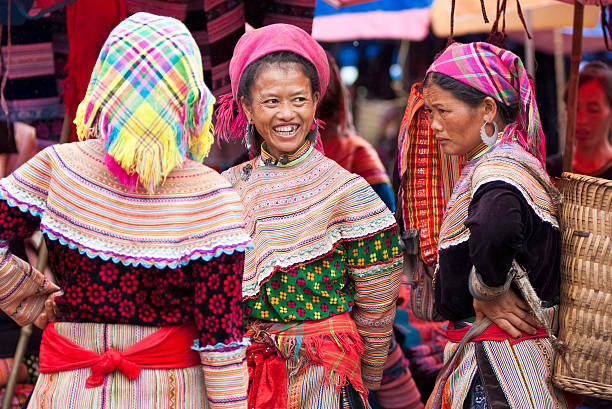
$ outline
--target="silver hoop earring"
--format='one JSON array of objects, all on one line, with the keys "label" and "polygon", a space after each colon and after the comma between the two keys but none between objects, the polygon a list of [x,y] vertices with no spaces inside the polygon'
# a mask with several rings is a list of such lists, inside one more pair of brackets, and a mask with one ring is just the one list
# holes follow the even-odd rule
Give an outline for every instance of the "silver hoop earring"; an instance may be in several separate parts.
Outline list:
[{"label": "silver hoop earring", "polygon": [[245,127],[244,132],[244,145],[249,152],[253,144],[253,124],[249,122]]},{"label": "silver hoop earring", "polygon": [[[487,146],[491,146],[495,144],[497,140],[498,134],[498,129],[497,124],[493,121],[489,122],[485,122],[480,129],[480,136],[482,140]],[[494,131],[492,135],[488,135],[486,131],[486,125],[488,124],[492,124],[494,128]]]}]

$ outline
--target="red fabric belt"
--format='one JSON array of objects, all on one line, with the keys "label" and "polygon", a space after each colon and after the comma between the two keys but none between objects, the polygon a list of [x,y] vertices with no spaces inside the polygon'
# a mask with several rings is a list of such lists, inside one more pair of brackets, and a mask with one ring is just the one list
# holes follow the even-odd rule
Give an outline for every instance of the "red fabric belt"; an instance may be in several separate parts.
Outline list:
[{"label": "red fabric belt", "polygon": [[190,324],[178,326],[163,327],[121,352],[111,348],[103,354],[84,349],[67,338],[57,333],[54,323],[50,323],[44,330],[40,350],[39,372],[44,373],[50,373],[91,367],[91,374],[86,381],[86,388],[92,388],[102,385],[105,376],[117,370],[130,379],[137,379],[142,369],[164,369],[183,368],[200,365],[201,361],[198,353],[190,348],[194,340],[199,337],[196,328]]},{"label": "red fabric belt", "polygon": [[[512,346],[513,345],[524,340],[538,338],[548,338],[548,335],[546,331],[543,327],[538,328],[535,334],[532,335],[527,333],[521,332],[521,338],[513,338],[493,322],[480,335],[472,339],[472,341],[503,341],[508,340]],[[467,326],[460,329],[455,329],[453,323],[449,322],[446,333],[449,342],[455,343],[459,343],[472,326]]]},{"label": "red fabric belt", "polygon": [[277,353],[275,348],[263,343],[253,342],[247,349],[247,362],[249,377],[248,400],[249,408],[255,409],[280,408],[287,406],[287,373],[284,359]]}]

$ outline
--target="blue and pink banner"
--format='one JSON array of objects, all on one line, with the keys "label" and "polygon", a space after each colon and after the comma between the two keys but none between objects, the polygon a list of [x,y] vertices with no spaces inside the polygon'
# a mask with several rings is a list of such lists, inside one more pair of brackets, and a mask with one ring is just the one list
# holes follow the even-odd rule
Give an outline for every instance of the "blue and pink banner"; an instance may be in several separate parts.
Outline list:
[{"label": "blue and pink banner", "polygon": [[313,27],[313,37],[320,41],[342,41],[362,39],[403,39],[417,41],[421,40],[427,35],[429,28],[429,15],[433,0],[382,0],[362,2],[358,4],[338,8],[334,7],[324,0],[318,0],[316,6]]}]

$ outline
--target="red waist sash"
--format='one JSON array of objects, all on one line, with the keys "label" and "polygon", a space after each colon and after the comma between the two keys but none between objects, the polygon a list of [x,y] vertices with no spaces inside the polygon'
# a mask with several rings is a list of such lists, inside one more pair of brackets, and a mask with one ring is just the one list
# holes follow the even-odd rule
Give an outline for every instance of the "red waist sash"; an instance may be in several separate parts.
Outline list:
[{"label": "red waist sash", "polygon": [[[546,331],[543,327],[539,327],[534,335],[523,332],[521,332],[521,338],[513,338],[507,333],[494,323],[492,323],[478,336],[473,338],[471,341],[503,341],[508,340],[512,346],[513,345],[524,340],[538,338],[548,338],[548,335]],[[446,333],[449,342],[454,343],[460,343],[462,339],[467,333],[470,330],[471,326],[467,326],[463,328],[459,329],[454,328],[453,322],[449,322]]]},{"label": "red waist sash", "polygon": [[101,386],[106,375],[118,370],[130,379],[137,379],[142,369],[166,369],[183,368],[200,365],[200,358],[198,353],[190,348],[194,340],[199,337],[195,327],[191,324],[177,326],[163,327],[121,352],[111,348],[103,354],[84,349],[67,338],[57,333],[54,323],[50,323],[44,330],[40,350],[40,358],[39,369],[40,373],[50,373],[91,367],[91,374],[86,381],[86,388]]},{"label": "red waist sash", "polygon": [[324,366],[327,379],[332,382],[332,374],[340,375],[342,386],[350,382],[365,400],[368,391],[363,385],[361,377],[361,355],[364,349],[363,342],[349,313],[345,313],[317,321],[306,321],[298,323],[277,324],[267,323],[251,324],[247,335],[251,338],[251,344],[247,349],[247,363],[249,374],[249,383],[248,406],[254,409],[267,409],[287,406],[287,383],[288,375],[285,363],[286,359],[304,359],[298,365],[301,371],[311,363]]}]

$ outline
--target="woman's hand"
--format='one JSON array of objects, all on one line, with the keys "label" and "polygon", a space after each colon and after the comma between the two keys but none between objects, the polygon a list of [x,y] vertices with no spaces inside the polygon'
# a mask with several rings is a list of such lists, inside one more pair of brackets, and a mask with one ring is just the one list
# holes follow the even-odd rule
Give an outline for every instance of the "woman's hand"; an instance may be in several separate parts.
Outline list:
[{"label": "woman's hand", "polygon": [[47,325],[51,322],[57,320],[59,314],[57,308],[55,301],[55,297],[63,294],[63,291],[58,291],[49,295],[45,303],[44,309],[42,313],[37,317],[33,324],[39,328],[44,330]]},{"label": "woman's hand", "polygon": [[511,288],[503,296],[493,301],[481,301],[474,299],[473,304],[476,314],[476,321],[481,321],[485,316],[507,333],[514,338],[519,338],[522,331],[529,334],[535,334],[536,330],[540,325],[536,319],[532,314],[527,304],[523,301],[519,299]]}]

